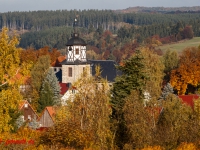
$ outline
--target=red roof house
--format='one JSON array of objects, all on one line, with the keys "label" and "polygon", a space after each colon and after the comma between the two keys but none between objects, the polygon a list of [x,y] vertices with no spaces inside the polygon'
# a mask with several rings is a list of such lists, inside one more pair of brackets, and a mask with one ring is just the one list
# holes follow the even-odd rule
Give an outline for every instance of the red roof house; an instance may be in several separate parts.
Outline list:
[{"label": "red roof house", "polygon": [[194,107],[194,100],[198,99],[199,97],[199,95],[193,94],[191,95],[181,95],[177,96],[181,99],[182,99],[183,103],[184,103],[192,107],[193,109]]},{"label": "red roof house", "polygon": [[38,119],[38,115],[37,114],[27,100],[22,100],[24,101],[21,101],[19,105],[19,109],[22,114],[23,120],[25,121],[29,120],[30,121],[34,119],[35,116],[37,120]]}]

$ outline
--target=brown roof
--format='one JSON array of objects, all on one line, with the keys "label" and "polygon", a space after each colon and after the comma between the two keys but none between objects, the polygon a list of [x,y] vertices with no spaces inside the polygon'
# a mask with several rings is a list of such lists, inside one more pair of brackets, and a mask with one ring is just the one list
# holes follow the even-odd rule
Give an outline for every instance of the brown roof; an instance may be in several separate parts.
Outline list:
[{"label": "brown roof", "polygon": [[33,110],[37,117],[38,119],[38,116],[36,112],[34,110],[30,104],[27,100],[21,100],[19,103],[19,110],[21,110],[25,104],[28,104],[31,109]]},{"label": "brown roof", "polygon": [[57,61],[55,61],[50,65],[53,67],[61,67],[63,65],[59,64],[66,59],[66,56],[60,56],[55,60]]},{"label": "brown roof", "polygon": [[25,100],[23,100],[19,102],[19,111],[27,101]]},{"label": "brown roof", "polygon": [[37,119],[40,120],[40,119],[43,115],[46,109],[52,119],[53,120],[55,113],[55,108],[52,106],[49,106],[45,107],[45,108],[42,112],[40,116],[41,117]]},{"label": "brown roof", "polygon": [[50,106],[47,106],[46,109],[51,117],[52,119],[55,114],[55,110],[54,107]]},{"label": "brown roof", "polygon": [[[22,84],[30,84],[30,76],[24,76],[19,72],[19,68],[18,70],[14,76],[9,79],[8,78],[8,76],[6,75],[4,75],[4,79],[8,80],[8,81],[13,84],[14,83],[18,82],[19,80],[23,79],[22,82]],[[6,82],[2,82],[3,84]]]}]

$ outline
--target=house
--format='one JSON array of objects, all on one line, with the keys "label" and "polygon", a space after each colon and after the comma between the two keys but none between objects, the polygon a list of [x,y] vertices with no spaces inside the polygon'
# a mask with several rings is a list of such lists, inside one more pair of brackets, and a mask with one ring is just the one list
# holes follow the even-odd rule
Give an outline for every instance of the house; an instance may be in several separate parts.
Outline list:
[{"label": "house", "polygon": [[180,95],[178,96],[182,101],[184,103],[190,106],[192,107],[190,108],[194,108],[194,101],[198,99],[200,96],[196,94],[192,94],[190,95]]},{"label": "house", "polygon": [[42,127],[46,127],[44,128],[49,127],[50,127],[54,125],[55,110],[55,108],[51,106],[47,106],[43,111],[38,121],[39,122],[39,126]]},{"label": "house", "polygon": [[38,119],[38,116],[32,107],[27,100],[24,100],[20,102],[19,107],[19,111],[23,114],[21,116],[23,121],[30,121],[34,119]]},{"label": "house", "polygon": [[64,94],[61,98],[61,105],[63,106],[67,104],[67,100],[69,100],[73,101],[75,97],[75,94],[79,92],[75,89],[77,88],[72,88],[74,87],[70,88],[64,93]]},{"label": "house", "polygon": [[55,74],[58,79],[59,82],[62,83],[62,65],[60,63],[66,59],[66,56],[59,56],[56,60],[56,61],[51,64],[52,67],[50,68],[53,68]]}]

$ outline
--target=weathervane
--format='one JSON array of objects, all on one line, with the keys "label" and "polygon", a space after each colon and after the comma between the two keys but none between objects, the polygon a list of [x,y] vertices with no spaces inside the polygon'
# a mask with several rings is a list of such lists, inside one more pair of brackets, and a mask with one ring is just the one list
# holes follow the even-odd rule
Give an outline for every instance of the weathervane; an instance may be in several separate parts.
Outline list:
[{"label": "weathervane", "polygon": [[77,17],[75,17],[73,26],[74,28],[74,34],[77,34],[77,21],[78,15],[75,16]]}]

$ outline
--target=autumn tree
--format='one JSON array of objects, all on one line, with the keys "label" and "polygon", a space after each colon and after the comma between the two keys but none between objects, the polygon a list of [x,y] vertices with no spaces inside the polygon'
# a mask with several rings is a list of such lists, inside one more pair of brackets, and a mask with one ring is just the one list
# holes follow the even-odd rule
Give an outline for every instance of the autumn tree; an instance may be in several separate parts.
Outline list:
[{"label": "autumn tree", "polygon": [[162,101],[162,106],[163,108],[160,115],[159,120],[157,125],[156,136],[155,136],[157,140],[154,141],[156,145],[160,145],[166,149],[173,149],[175,148],[183,142],[187,142],[187,143],[191,142],[196,144],[198,143],[199,135],[199,129],[198,120],[196,115],[190,106],[188,106],[181,101],[176,95],[172,94],[169,94],[165,101]]},{"label": "autumn tree", "polygon": [[[43,143],[48,144],[52,143],[56,145],[56,144],[60,144],[64,147],[68,146],[74,148],[79,148],[84,149],[82,148],[101,149],[111,149],[112,145],[112,135],[110,131],[110,126],[109,117],[111,113],[111,108],[109,102],[109,85],[107,81],[101,78],[94,78],[87,74],[87,71],[84,72],[80,79],[76,83],[72,84],[73,89],[76,90],[75,94],[73,99],[68,99],[66,104],[67,109],[62,109],[67,115],[63,119],[60,115],[58,116],[59,120],[52,129],[51,129],[42,137]],[[62,115],[62,111],[58,111],[61,113]]]},{"label": "autumn tree", "polygon": [[[21,80],[16,77],[18,73],[20,73],[21,70],[19,52],[20,54],[21,49],[16,47],[19,43],[18,37],[15,35],[11,37],[8,36],[8,30],[7,28],[3,28],[1,33],[0,34],[0,58],[1,62],[0,69],[0,121],[0,132],[6,132],[10,131],[14,129],[15,122],[17,118],[16,116],[18,111],[19,101],[23,99],[20,93],[19,88],[20,85],[22,80]],[[22,78],[23,80],[23,75]]]},{"label": "autumn tree", "polygon": [[145,85],[148,78],[147,73],[146,75],[145,69],[144,58],[142,54],[138,49],[135,54],[129,59],[125,61],[119,66],[116,68],[118,69],[122,72],[122,76],[117,77],[113,85],[111,101],[112,106],[113,110],[113,121],[117,123],[115,124],[119,127],[113,132],[116,132],[116,140],[120,147],[121,148],[122,148],[125,141],[126,141],[126,137],[125,133],[126,127],[124,122],[123,111],[122,112],[125,102],[125,98],[129,95],[130,95],[132,90],[138,90],[140,94],[141,97],[143,97],[143,93],[145,89]]},{"label": "autumn tree", "polygon": [[169,49],[168,49],[163,56],[164,69],[165,77],[166,82],[169,82],[170,78],[170,74],[171,70],[176,69],[178,66],[179,58],[178,60],[178,55],[176,51],[172,51]]},{"label": "autumn tree", "polygon": [[182,53],[180,57],[179,66],[178,68],[173,70],[171,73],[170,78],[170,82],[173,87],[177,90],[179,95],[183,95],[187,92],[188,93],[193,93],[195,92],[195,88],[199,85],[200,81],[200,75],[199,77],[200,67],[200,49],[196,47],[189,47],[191,48],[186,48]]},{"label": "autumn tree", "polygon": [[182,33],[183,32],[184,39],[192,39],[194,37],[194,33],[192,27],[191,26],[187,26],[183,29]]},{"label": "autumn tree", "polygon": [[133,90],[131,94],[127,97],[125,99],[125,104],[123,109],[126,127],[127,127],[126,135],[127,137],[127,141],[125,142],[124,149],[135,149],[144,148],[146,144],[147,145],[151,146],[153,142],[152,137],[153,139],[153,131],[155,128],[155,122],[156,116],[153,120],[151,116],[152,115],[150,109],[146,107],[144,107],[143,98],[142,100],[139,91],[135,90]]},{"label": "autumn tree", "polygon": [[32,104],[35,110],[36,108],[37,110],[38,104],[39,96],[43,81],[47,74],[50,66],[50,59],[49,55],[44,55],[46,56],[42,56],[38,59],[37,63],[36,63],[31,71],[31,78],[32,92],[31,96],[32,100]]},{"label": "autumn tree", "polygon": [[59,51],[56,49],[55,48],[51,49],[47,46],[44,47],[37,50],[31,47],[25,50],[22,50],[20,54],[20,60],[21,62],[25,62],[30,64],[31,63],[33,64],[37,62],[39,58],[40,57],[45,55],[49,55],[50,56],[50,60],[51,64],[56,61],[57,58],[61,55],[60,51]]},{"label": "autumn tree", "polygon": [[164,67],[163,63],[161,59],[161,56],[158,55],[148,48],[146,47],[144,47],[139,50],[141,51],[143,58],[144,56],[144,60],[143,60],[145,65],[144,67],[144,71],[146,75],[147,77],[148,75],[148,80],[146,81],[146,85],[144,90],[150,94],[151,99],[157,100],[160,97],[162,85],[164,74]]}]

